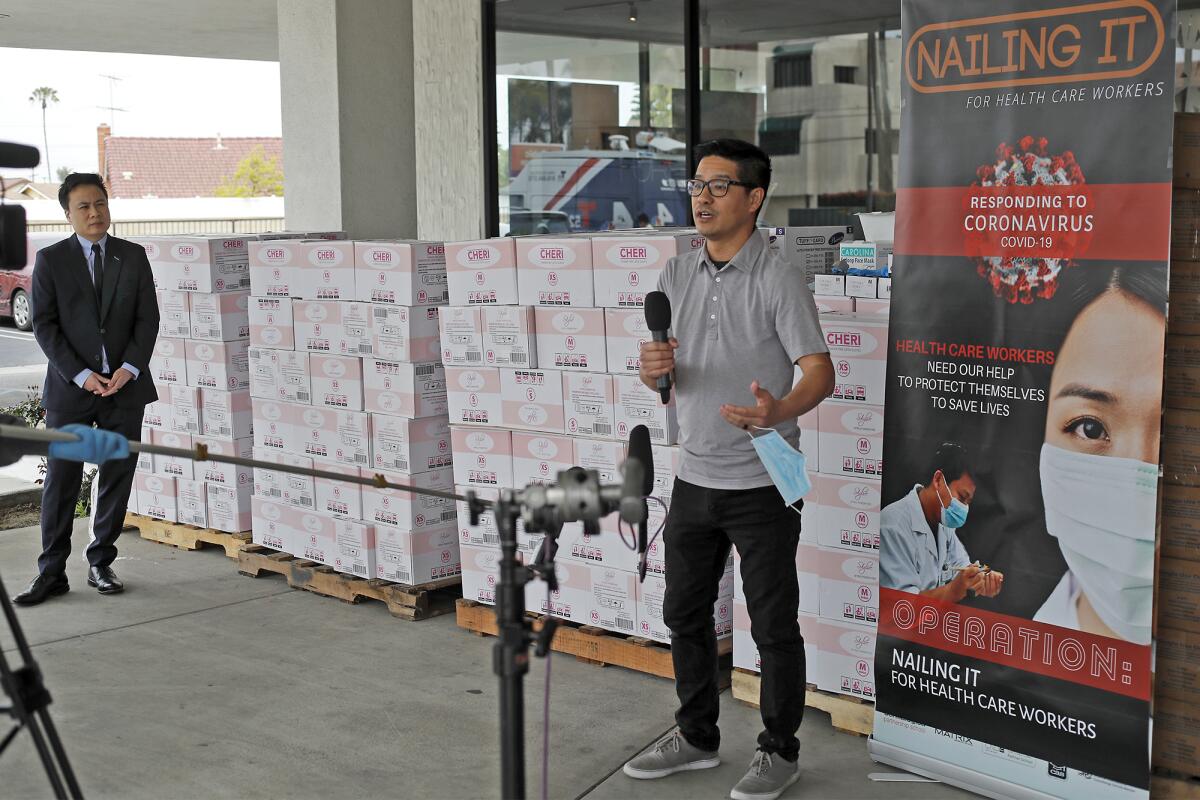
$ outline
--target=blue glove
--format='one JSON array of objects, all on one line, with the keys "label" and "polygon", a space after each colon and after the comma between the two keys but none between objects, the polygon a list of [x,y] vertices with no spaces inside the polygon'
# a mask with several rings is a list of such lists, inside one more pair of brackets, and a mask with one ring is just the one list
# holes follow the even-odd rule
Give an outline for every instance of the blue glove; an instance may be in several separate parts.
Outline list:
[{"label": "blue glove", "polygon": [[74,442],[60,441],[53,442],[49,445],[48,452],[51,458],[99,464],[109,460],[128,458],[130,453],[128,440],[120,434],[80,424],[72,424],[63,427],[59,430],[79,436],[79,440]]}]

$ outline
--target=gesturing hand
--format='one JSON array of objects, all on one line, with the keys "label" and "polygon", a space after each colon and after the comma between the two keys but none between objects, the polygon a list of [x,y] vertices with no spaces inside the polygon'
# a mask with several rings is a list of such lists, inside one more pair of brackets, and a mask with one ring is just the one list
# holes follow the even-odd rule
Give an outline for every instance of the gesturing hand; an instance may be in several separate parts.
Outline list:
[{"label": "gesturing hand", "polygon": [[757,404],[749,407],[724,404],[720,407],[720,412],[724,419],[731,424],[743,429],[747,429],[751,426],[766,428],[772,427],[781,421],[779,402],[769,391],[762,387],[757,381],[753,381],[750,387]]}]

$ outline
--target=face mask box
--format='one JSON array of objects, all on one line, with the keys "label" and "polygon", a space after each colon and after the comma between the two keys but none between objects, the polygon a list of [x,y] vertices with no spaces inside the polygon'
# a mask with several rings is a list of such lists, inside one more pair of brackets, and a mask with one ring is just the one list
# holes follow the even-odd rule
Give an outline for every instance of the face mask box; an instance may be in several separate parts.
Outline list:
[{"label": "face mask box", "polygon": [[297,556],[329,566],[340,572],[366,578],[372,578],[376,572],[376,548],[374,526],[362,522],[337,518],[321,514],[304,514],[301,519],[301,551]]},{"label": "face mask box", "polygon": [[[886,270],[888,265],[888,257],[892,251],[892,242],[843,241],[840,245],[839,259],[850,269],[877,270]],[[849,280],[846,285],[848,290],[850,286]],[[868,296],[875,297],[873,292]]]},{"label": "face mask box", "polygon": [[366,410],[381,414],[416,418],[445,415],[448,411],[446,372],[441,364],[434,362],[417,364],[384,360],[375,358],[365,358],[362,363]]},{"label": "face mask box", "polygon": [[[797,448],[806,455],[806,465],[809,473],[816,472],[819,460],[819,413],[816,407],[797,419],[800,435]],[[801,376],[801,372],[797,367],[796,374]]]},{"label": "face mask box", "polygon": [[826,400],[818,407],[819,423],[818,444],[819,454],[818,471],[828,475],[877,478],[882,475],[883,466],[882,447],[883,443],[884,411],[882,406],[860,405]]},{"label": "face mask box", "polygon": [[632,541],[626,524],[623,542],[616,528],[616,514],[603,519],[600,531],[595,535],[587,535],[581,526],[572,526],[569,531],[565,528],[558,541],[557,559],[578,564],[601,566],[626,572],[631,574],[637,572],[639,560],[636,550],[632,550],[626,543]]},{"label": "face mask box", "polygon": [[170,385],[156,385],[159,399],[145,406],[142,424],[144,428],[159,429],[173,429],[173,423],[169,389]]},{"label": "face mask box", "polygon": [[528,429],[551,433],[563,433],[565,429],[565,411],[563,393],[562,372],[548,370],[500,370],[500,379],[502,406],[501,424],[506,427]]},{"label": "face mask box", "polygon": [[225,391],[216,389],[199,389],[201,413],[200,433],[204,436],[226,439],[240,439],[252,436],[253,428],[253,416],[250,390]]},{"label": "face mask box", "polygon": [[300,297],[307,300],[330,301],[352,301],[356,299],[354,241],[301,240],[296,245],[299,257],[299,273]]},{"label": "face mask box", "polygon": [[875,627],[878,617],[878,556],[861,553],[851,553],[841,549],[820,547],[817,560],[820,578],[820,614],[823,618],[855,623]]},{"label": "face mask box", "polygon": [[639,424],[647,426],[652,443],[667,445],[675,444],[678,438],[678,424],[673,392],[670,405],[662,406],[659,393],[650,389],[636,376],[619,375],[614,377],[614,417],[616,438],[627,440],[631,430]]},{"label": "face mask box", "polygon": [[221,342],[211,342],[186,340],[188,386],[212,389],[216,388],[230,391],[249,388],[249,364],[248,353],[249,345],[247,341]]},{"label": "face mask box", "polygon": [[281,503],[256,496],[251,497],[251,526],[252,542],[285,553],[293,553],[299,550],[298,534],[291,523],[295,511]]},{"label": "face mask box", "polygon": [[[485,547],[499,553],[499,534],[495,521],[494,515],[490,509],[480,515],[478,525],[471,525],[469,511],[465,502],[456,501],[456,511],[459,533],[459,543],[464,546]],[[544,538],[544,534],[530,534],[524,531],[522,520],[518,519],[516,525],[516,536],[518,557],[522,563],[531,562],[539,552]],[[474,490],[480,499],[494,503],[499,498],[499,490],[479,487],[456,487],[455,494],[463,495],[469,489]],[[564,531],[569,535],[577,526],[573,522],[564,527]]]},{"label": "face mask box", "polygon": [[[150,452],[138,452],[135,471],[150,473],[154,473],[153,456]],[[140,441],[148,444],[152,442],[154,429],[143,426],[140,433]]]},{"label": "face mask box", "polygon": [[300,296],[300,246],[298,241],[291,240],[249,241],[248,251],[250,287],[252,296],[285,299]]},{"label": "face mask box", "polygon": [[255,448],[263,451],[280,452],[295,454],[302,452],[302,445],[298,427],[298,413],[302,406],[257,398],[252,398],[252,412],[254,420],[253,439]]},{"label": "face mask box", "polygon": [[[174,456],[159,453],[155,454],[154,467],[157,475],[195,480],[195,463],[190,457]],[[190,435],[169,431],[155,431],[152,438],[152,443],[159,446],[190,450],[192,446],[192,439]]]},{"label": "face mask box", "polygon": [[[892,283],[892,278],[878,278],[878,285],[877,299],[882,300],[890,301],[891,297]],[[889,256],[889,275],[891,271],[891,262]]]},{"label": "face mask box", "polygon": [[598,472],[600,484],[619,484],[621,480],[621,467],[626,458],[626,445],[622,442],[594,440],[575,437],[571,437],[573,451],[571,459],[573,465]]},{"label": "face mask box", "polygon": [[542,308],[535,308],[535,323],[538,364],[545,368],[603,373],[607,368],[607,360],[605,336],[605,313],[603,309],[580,308],[564,309]]},{"label": "face mask box", "polygon": [[513,432],[512,439],[514,486],[523,487],[532,484],[555,484],[559,472],[567,470],[574,465],[574,449],[572,439],[565,435]]},{"label": "face mask box", "polygon": [[155,342],[154,353],[149,362],[150,371],[156,384],[171,384],[188,385],[186,339],[178,339],[160,338]]},{"label": "face mask box", "polygon": [[1200,410],[1200,337],[1172,335],[1167,335],[1166,340],[1166,356],[1168,367],[1165,372],[1164,392],[1167,406],[1171,408],[1194,410]]},{"label": "face mask box", "polygon": [[371,415],[371,464],[373,469],[407,473],[419,473],[451,466],[453,458],[451,433],[446,417],[442,415],[419,418],[394,417],[385,415]]},{"label": "face mask box", "polygon": [[474,487],[501,488],[519,486],[514,479],[512,433],[505,430],[488,430],[451,427],[454,477],[455,484]]},{"label": "face mask box", "polygon": [[612,375],[564,371],[562,375],[565,412],[565,428],[567,433],[573,436],[609,437],[613,435],[614,425],[614,402],[615,396]]},{"label": "face mask box", "polygon": [[447,298],[445,245],[441,242],[393,241],[356,241],[354,245],[355,296],[359,301],[392,306],[433,306],[445,303]]},{"label": "face mask box", "polygon": [[845,297],[845,276],[841,275],[823,274],[814,274],[813,292],[814,296],[819,297],[827,296],[832,297]]},{"label": "face mask box", "polygon": [[609,308],[639,308],[643,306],[646,293],[655,290],[659,276],[669,259],[703,247],[705,239],[695,232],[675,235],[658,234],[634,236],[620,235],[597,236],[592,238],[595,306]]},{"label": "face mask box", "polygon": [[[638,636],[669,644],[671,639],[671,632],[664,621],[662,608],[665,595],[666,584],[664,576],[648,574],[643,582],[638,583],[635,577],[637,605]],[[718,598],[714,606],[714,626],[718,639],[728,638],[732,636],[733,626],[733,593],[735,572],[732,562],[727,568],[719,585]]]},{"label": "face mask box", "polygon": [[515,247],[515,241],[511,238],[499,238],[446,244],[446,266],[449,304],[456,306],[479,305],[519,305]]},{"label": "face mask box", "polygon": [[162,338],[186,338],[191,335],[190,294],[186,292],[159,290],[156,294],[159,308],[160,322],[158,336]]},{"label": "face mask box", "polygon": [[[816,511],[816,525],[817,540],[821,545],[877,555],[880,544],[881,488],[878,480],[842,478],[818,474],[813,476],[814,490],[820,500],[812,504]],[[811,504],[806,497],[805,510]]]},{"label": "face mask box", "polygon": [[[817,310],[819,314],[852,314],[855,309],[856,299],[852,297],[838,296],[814,295]],[[840,276],[824,276],[827,277],[842,277]]]},{"label": "face mask box", "polygon": [[225,486],[209,483],[206,484],[208,516],[208,527],[225,532],[237,533],[252,529],[251,510],[252,494],[249,486]]},{"label": "face mask box", "polygon": [[310,354],[302,351],[273,350],[251,347],[247,353],[250,375],[250,397],[307,405],[312,402],[312,384],[310,366]]},{"label": "face mask box", "polygon": [[823,316],[820,320],[823,335],[833,363],[836,378],[833,399],[876,405],[884,404],[886,381],[886,363],[888,328],[887,321],[868,321],[856,315],[852,317]]},{"label": "face mask box", "polygon": [[358,357],[372,354],[371,314],[372,308],[371,304],[330,301],[295,301],[293,309],[296,349],[325,354],[338,354]]},{"label": "face mask box", "polygon": [[362,411],[364,394],[363,361],[353,357],[312,354],[309,359],[311,374],[313,405],[318,407],[358,411]]},{"label": "face mask box", "polygon": [[[259,467],[255,467],[253,471],[254,495],[269,500],[281,502],[288,506],[310,511],[316,508],[316,500],[314,480],[312,476]],[[309,457],[269,451],[255,448],[252,455],[256,460],[306,469],[313,469],[313,460]]]},{"label": "face mask box", "polygon": [[289,298],[251,297],[249,301],[247,316],[249,324],[249,339],[252,347],[261,347],[278,349],[287,351],[294,350],[296,345],[294,325],[293,304]]},{"label": "face mask box", "polygon": [[177,522],[177,502],[175,478],[161,475],[134,472],[133,491],[136,497],[137,506],[140,514],[151,518],[169,522]]},{"label": "face mask box", "polygon": [[376,305],[371,307],[371,352],[378,358],[396,361],[419,362],[432,362],[440,360],[442,355],[439,338],[439,307],[428,307],[386,306]]},{"label": "face mask box", "polygon": [[[830,692],[849,695],[873,702],[875,697],[874,656],[877,635],[873,629],[854,623],[837,622],[822,618],[810,633],[815,641],[817,652],[814,675],[818,689]],[[805,636],[806,645],[810,637]]]},{"label": "face mask box", "polygon": [[461,574],[460,550],[455,525],[451,524],[418,531],[405,531],[385,525],[375,526],[376,544],[376,578],[406,585],[412,585],[444,580]]},{"label": "face mask box", "polygon": [[177,522],[181,524],[190,525],[202,528],[208,528],[206,484],[202,481],[176,478],[176,486]]},{"label": "face mask box", "polygon": [[862,298],[874,300],[877,296],[878,290],[878,277],[848,275],[846,277],[845,288],[846,296],[857,299]]},{"label": "face mask box", "polygon": [[[759,652],[751,633],[751,624],[748,608],[744,600],[734,599],[733,604],[733,667],[756,673],[761,673],[761,661]],[[801,634],[804,640],[804,651],[806,664],[816,666],[818,659],[818,650],[813,642],[815,626],[820,622],[817,616],[805,613],[798,613],[798,621]]]},{"label": "face mask box", "polygon": [[359,467],[369,467],[369,447],[370,443],[368,415],[364,412],[309,407],[298,410],[296,428],[302,447],[297,452],[321,461]]},{"label": "face mask box", "polygon": [[501,425],[502,410],[500,371],[496,368],[469,368],[447,367],[445,370],[449,419],[452,424],[495,426]]},{"label": "face mask box", "polygon": [[885,324],[890,316],[890,300],[872,300],[859,298],[855,300],[855,314],[858,319],[866,321],[883,321]]},{"label": "face mask box", "polygon": [[652,444],[651,450],[652,454],[654,474],[654,484],[652,495],[669,502],[673,492],[675,479],[678,470],[680,458],[680,448],[676,446],[671,446]]},{"label": "face mask box", "polygon": [[853,237],[853,226],[794,226],[784,229],[786,238],[786,261],[796,267],[803,269],[807,279],[827,271],[838,260],[841,243]]},{"label": "face mask box", "polygon": [[516,239],[516,255],[519,305],[528,306],[565,306],[594,307],[595,293],[592,263],[592,246],[589,238],[578,236],[573,238],[521,237]]},{"label": "face mask box", "polygon": [[[236,488],[240,487],[253,488],[253,468],[234,464],[212,461],[196,461],[194,468],[196,479],[216,485]],[[193,437],[192,444],[203,444],[211,454],[249,459],[253,457],[253,439],[247,438],[231,440],[199,436]]]},{"label": "face mask box", "polygon": [[139,242],[145,248],[157,288],[168,291],[182,291],[204,294],[236,292],[250,288],[248,261],[248,244],[258,237],[250,236],[209,237],[196,236],[192,237],[160,237],[148,238]]},{"label": "face mask box", "polygon": [[[666,575],[666,544],[663,536],[666,511],[653,500],[647,500],[648,518],[647,524],[648,538],[646,557],[647,575]],[[628,526],[620,525],[618,516],[614,514],[602,520],[601,527],[604,533],[617,537],[624,530],[624,539],[629,540]]]},{"label": "face mask box", "polygon": [[[537,584],[532,591],[526,591],[526,610],[534,613],[545,614],[581,624],[591,624],[591,612],[595,610],[592,573],[587,565],[557,560],[554,565],[559,588],[548,595],[543,584]],[[628,618],[632,621],[636,612],[631,602],[628,606]],[[613,602],[619,604],[622,600],[615,598]],[[627,573],[628,577],[633,578],[632,574]]]},{"label": "face mask box", "polygon": [[[496,605],[496,586],[499,581],[499,566],[500,552],[498,548],[469,545],[460,543],[461,573],[463,598],[488,605]],[[526,591],[527,598],[534,592]]]},{"label": "face mask box", "polygon": [[[345,519],[359,520],[363,518],[362,484],[353,483],[325,478],[314,478],[314,486],[317,512]],[[327,465],[322,467],[323,470],[355,478],[360,477],[360,470],[356,467]]]},{"label": "face mask box", "polygon": [[198,340],[213,341],[235,341],[249,338],[249,291],[214,295],[195,294],[191,300],[191,329],[190,338]]},{"label": "face mask box", "polygon": [[640,366],[640,345],[652,340],[652,335],[647,326],[643,310],[606,309],[604,319],[607,359],[607,372],[617,374],[638,374]]},{"label": "face mask box", "polygon": [[443,306],[439,308],[440,361],[447,366],[480,366],[483,362],[483,331],[482,308],[468,306]]},{"label": "face mask box", "polygon": [[171,423],[170,430],[191,435],[199,434],[201,429],[203,402],[201,389],[173,384],[165,387],[170,398],[171,414]]},{"label": "face mask box", "polygon": [[592,600],[588,615],[588,624],[622,634],[634,634],[637,626],[637,598],[636,591],[637,577],[634,573],[600,565],[592,565],[586,568],[591,572]]},{"label": "face mask box", "polygon": [[[454,500],[426,495],[417,495],[401,489],[382,489],[364,486],[362,490],[363,500],[363,519],[370,523],[385,524],[405,530],[415,530],[440,526],[457,519]],[[445,468],[417,474],[395,473],[380,473],[389,482],[452,493],[454,484],[452,468]],[[368,476],[375,473],[369,471]]]},{"label": "face mask box", "polygon": [[483,351],[485,363],[489,366],[520,368],[535,368],[539,364],[537,350],[534,309],[529,306],[489,306],[481,309],[483,334]]}]

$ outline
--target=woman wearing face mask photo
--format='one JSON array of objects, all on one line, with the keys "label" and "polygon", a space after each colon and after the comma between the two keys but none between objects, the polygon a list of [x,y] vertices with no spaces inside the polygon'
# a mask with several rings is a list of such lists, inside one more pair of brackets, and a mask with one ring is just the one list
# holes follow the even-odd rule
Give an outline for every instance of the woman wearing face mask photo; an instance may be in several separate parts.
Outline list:
[{"label": "woman wearing face mask photo", "polygon": [[1069,569],[1034,617],[1036,621],[1149,645],[1151,638],[1156,509],[1167,286],[1166,267],[1135,265],[1112,267],[1080,266],[1072,275],[1078,286],[1066,295],[1074,318],[1058,351],[1049,389],[1044,441],[1040,457],[1040,475],[1047,532],[1056,539]]}]

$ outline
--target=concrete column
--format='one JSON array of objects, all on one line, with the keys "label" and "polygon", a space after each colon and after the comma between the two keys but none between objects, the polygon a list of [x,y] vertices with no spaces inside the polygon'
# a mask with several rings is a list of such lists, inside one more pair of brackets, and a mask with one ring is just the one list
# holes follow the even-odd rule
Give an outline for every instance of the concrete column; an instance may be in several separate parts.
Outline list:
[{"label": "concrete column", "polygon": [[[277,0],[284,151],[286,224],[291,229],[342,228],[355,238],[415,237],[417,230],[417,181],[415,169],[413,79],[413,0]],[[417,5],[440,5],[418,1]]]}]

